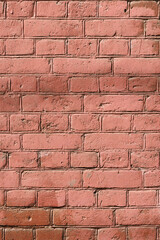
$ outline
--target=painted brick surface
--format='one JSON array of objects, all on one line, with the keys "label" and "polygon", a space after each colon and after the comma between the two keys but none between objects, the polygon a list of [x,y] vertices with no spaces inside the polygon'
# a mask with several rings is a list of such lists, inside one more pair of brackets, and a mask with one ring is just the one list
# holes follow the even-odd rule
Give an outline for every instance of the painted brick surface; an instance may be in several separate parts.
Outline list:
[{"label": "painted brick surface", "polygon": [[0,0],[0,7],[0,240],[133,240],[160,240],[160,97],[160,0],[52,0]]}]

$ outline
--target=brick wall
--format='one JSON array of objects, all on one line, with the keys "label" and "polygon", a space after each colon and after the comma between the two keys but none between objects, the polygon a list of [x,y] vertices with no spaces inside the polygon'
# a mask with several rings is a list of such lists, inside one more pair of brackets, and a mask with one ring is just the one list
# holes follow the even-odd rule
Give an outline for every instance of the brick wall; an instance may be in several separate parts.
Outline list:
[{"label": "brick wall", "polygon": [[160,1],[91,1],[11,1],[0,1],[0,150],[0,240],[111,240],[115,239],[124,240],[160,240],[160,233],[158,229],[160,222],[159,194],[160,178],[159,153],[160,145],[160,97],[159,93],[160,55],[160,32],[159,7]]}]

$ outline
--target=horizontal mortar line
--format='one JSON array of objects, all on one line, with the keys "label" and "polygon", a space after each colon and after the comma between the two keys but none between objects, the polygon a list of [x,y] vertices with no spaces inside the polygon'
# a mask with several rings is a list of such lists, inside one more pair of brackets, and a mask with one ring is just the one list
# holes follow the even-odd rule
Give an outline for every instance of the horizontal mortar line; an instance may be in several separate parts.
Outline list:
[{"label": "horizontal mortar line", "polygon": [[18,40],[32,39],[35,40],[49,40],[53,39],[55,40],[78,39],[110,39],[129,39],[133,40],[142,39],[148,39],[159,40],[160,36],[158,35],[144,36],[146,35],[140,36],[106,36],[100,36],[102,35],[96,36],[98,35],[94,36],[94,35],[92,36],[88,35],[84,37],[85,36],[79,35],[81,36],[23,36],[25,37],[21,36],[14,37],[10,36],[0,36],[0,39],[5,40],[11,39]]},{"label": "horizontal mortar line", "polygon": [[[91,1],[97,2],[101,2],[103,0],[93,0]],[[127,0],[127,2],[131,2],[136,0]],[[86,0],[80,0],[83,2],[89,2]],[[62,0],[60,1],[66,2],[66,0]],[[11,1],[13,0],[7,0],[7,2]],[[153,0],[157,2],[160,0]],[[44,1],[49,1],[47,0],[42,0]],[[56,1],[58,0],[54,0],[52,1]],[[41,1],[41,0],[37,0],[40,1]],[[137,0],[139,1],[141,0]]]},{"label": "horizontal mortar line", "polygon": [[[160,168],[138,168],[140,167],[134,168],[128,168],[130,167],[126,168],[102,168],[104,167],[97,168],[91,167],[93,168],[83,168],[73,167],[69,167],[67,168],[36,168],[40,171],[44,170],[45,171],[58,171],[56,170],[65,171],[65,172],[68,171],[75,169],[73,170],[77,171],[83,171],[83,172],[88,170],[89,171],[107,170],[110,171],[121,171],[125,170],[132,171],[143,171],[141,172],[146,171],[144,172],[151,171],[155,171],[160,170]],[[35,171],[35,167],[34,169],[30,168],[29,169],[25,168],[9,168],[9,170],[19,172],[18,170],[23,171],[21,172],[31,171]],[[153,188],[155,188],[154,185]],[[149,187],[147,188],[146,186],[147,190]],[[151,150],[150,152],[152,152]],[[44,189],[46,189],[45,187]],[[64,189],[63,187],[62,189]],[[142,189],[144,189],[143,187]]]},{"label": "horizontal mortar line", "polygon": [[[66,210],[98,210],[102,209],[101,210],[105,209],[106,211],[107,209],[110,210],[129,209],[154,209],[158,207],[158,205],[152,205],[150,206],[145,205],[141,206],[108,206],[103,206],[105,207],[97,206],[88,206],[84,207],[70,206],[60,207],[52,206],[54,207],[42,206],[43,207],[39,206],[34,207],[24,206],[5,206],[1,208],[0,209],[1,210],[12,210],[10,211],[19,210],[29,210],[27,211],[34,210],[57,210],[61,211]],[[153,225],[155,225],[154,223]],[[78,226],[77,224],[76,226]],[[82,224],[81,226],[83,226]]]},{"label": "horizontal mortar line", "polygon": [[5,114],[9,113],[13,114],[17,113],[18,114],[32,114],[30,113],[37,114],[35,113],[40,114],[40,113],[45,114],[50,114],[48,113],[55,114],[57,113],[68,114],[66,113],[71,114],[87,114],[87,113],[91,115],[92,114],[104,114],[102,113],[107,114],[118,114],[116,115],[121,114],[160,114],[160,112],[142,112],[144,111],[134,112],[136,111],[132,112],[126,111],[127,112],[122,111],[124,112],[111,112],[107,111],[101,112],[93,112],[95,111],[91,112],[92,111],[88,112],[77,111],[71,112],[65,112],[49,111],[34,111],[30,112],[26,111],[18,112],[20,111],[12,112],[5,112],[1,111],[1,115],[2,113]]},{"label": "horizontal mortar line", "polygon": [[[112,187],[108,188],[102,187],[104,188],[88,187],[71,187],[73,188],[69,187],[61,188],[56,187],[52,188],[45,187],[44,189],[44,187],[40,188],[39,186],[39,188],[35,187],[23,187],[19,186],[18,190],[26,190],[31,191],[29,190],[34,190],[38,192],[46,190],[47,191],[56,191],[63,190],[67,191],[76,189],[76,191],[85,190],[89,190],[94,191],[96,190],[98,192],[106,190],[106,191],[109,190],[114,190],[112,191],[116,190],[123,191],[123,190],[130,191],[147,191],[152,190],[150,191],[154,190],[154,191],[158,190],[157,187],[151,187],[153,188],[149,187],[144,188],[138,187],[130,188],[126,188],[122,187],[124,188]],[[5,190],[3,191],[9,192],[7,191],[17,190],[17,188],[0,188],[0,190]]]},{"label": "horizontal mortar line", "polygon": [[[124,54],[126,55],[114,54],[109,54],[97,55],[99,54],[92,55],[92,57],[89,55],[80,56],[68,54],[69,55],[63,54],[28,54],[21,54],[17,55],[11,54],[7,54],[5,55],[1,55],[0,58],[24,58],[22,59],[27,58],[46,59],[66,58],[67,60],[68,58],[75,59],[90,59],[88,60],[101,59],[111,58],[115,59],[128,58],[140,59],[144,58],[153,59],[159,59],[160,55],[160,54],[146,55],[141,54],[139,55],[130,55]],[[94,56],[94,59],[93,57]]]},{"label": "horizontal mortar line", "polygon": [[120,133],[118,134],[125,133],[132,133],[136,134],[141,133],[147,134],[148,133],[160,133],[160,129],[155,130],[151,129],[150,130],[146,129],[142,130],[137,129],[133,130],[99,130],[101,129],[93,130],[77,130],[73,128],[74,129],[68,130],[62,130],[48,131],[42,130],[44,131],[36,130],[31,130],[21,131],[16,130],[6,131],[4,130],[0,131],[0,135],[4,133],[8,134],[12,133],[21,134],[53,134],[61,133],[70,134],[86,134],[91,133],[89,134],[96,133]]},{"label": "horizontal mortar line", "polygon": [[[103,114],[101,113],[108,114],[122,114],[129,113],[127,114],[136,113],[134,114],[139,113],[149,113],[147,112],[139,111],[135,112],[127,111],[120,112],[116,111],[118,112],[104,111],[102,112],[98,111],[100,112],[90,111],[89,112],[87,111],[61,111],[62,112],[56,111],[45,111],[47,110],[37,111],[34,110],[30,111],[25,111],[21,110],[23,111],[17,111],[11,112],[1,111],[1,115],[2,113],[3,115],[8,113],[13,114],[17,114],[15,113],[20,114],[20,113],[23,114],[33,114],[31,113],[36,114],[36,113],[39,114],[50,114],[48,113],[55,114],[61,113],[64,114],[88,114],[86,113],[91,114]],[[152,114],[154,113],[154,112],[149,112]],[[159,114],[160,112],[155,112],[156,113]]]},{"label": "horizontal mortar line", "polygon": [[[30,169],[24,170],[23,168],[21,169],[17,169],[16,172],[22,174],[25,172],[36,172],[41,173],[50,171],[48,172],[78,172],[80,173],[88,171],[101,172],[102,172],[102,170],[107,173],[108,172],[120,172],[118,171],[127,172],[142,172],[147,169],[135,169],[125,168],[119,169],[121,168],[116,169],[116,170],[112,168],[98,168],[98,167],[94,169],[87,169],[89,168],[83,169],[84,170],[78,168],[74,169],[75,168],[54,169],[46,169],[40,168]],[[3,172],[11,172],[14,170],[10,168],[8,169],[4,168],[6,169],[3,169]],[[139,187],[126,187],[126,188],[126,189],[143,188],[142,186],[137,186]],[[33,186],[33,188],[57,188],[55,187],[41,187]],[[32,186],[21,186],[24,188],[32,188]],[[101,187],[90,187],[91,188],[101,189],[101,188]],[[147,188],[154,188],[157,186],[150,187],[152,186],[147,186],[149,187],[144,187]],[[6,187],[6,189],[12,188],[16,188],[14,187]],[[125,187],[113,187],[114,188],[125,188]],[[154,171],[160,170],[156,168],[157,169],[152,169]],[[152,170],[150,168],[149,167],[148,171]],[[63,188],[70,188],[69,187],[61,187]],[[106,187],[108,188],[108,189],[112,188],[112,187]],[[116,150],[114,149],[107,149],[110,150]],[[107,150],[106,150],[102,152],[107,152]],[[21,173],[18,171],[21,170]],[[73,189],[74,187],[70,187],[71,188]],[[80,187],[76,187],[77,188],[82,188]],[[102,188],[107,188],[105,187],[104,187],[102,187]],[[61,188],[60,187],[56,187],[59,188]],[[120,149],[123,150],[125,149]],[[86,188],[88,188],[87,186]]]},{"label": "horizontal mortar line", "polygon": [[78,17],[66,16],[62,17],[58,16],[57,17],[51,16],[34,16],[30,17],[26,16],[27,17],[17,16],[9,17],[9,16],[5,18],[1,18],[0,21],[10,20],[15,21],[19,20],[20,21],[24,20],[24,24],[27,21],[32,21],[30,22],[37,20],[37,21],[42,20],[46,21],[53,20],[58,21],[56,20],[65,21],[71,21],[69,20],[79,21],[81,24],[81,21],[85,20],[86,21],[103,20],[123,20],[137,20],[146,21],[159,20],[159,17],[157,13],[157,16],[121,16],[101,16],[103,15],[95,16],[86,16]]},{"label": "horizontal mortar line", "polygon": [[[126,59],[124,58],[130,59],[134,59],[138,60],[145,59],[159,59],[160,55],[137,55],[119,55],[119,56],[115,54],[116,55],[94,55],[94,58],[89,56],[90,55],[84,56],[68,55],[62,54],[64,55],[53,55],[55,54],[48,55],[42,54],[44,55],[29,55],[23,54],[25,55],[2,55],[1,54],[0,59],[37,59],[44,59],[48,60],[53,59],[53,73],[57,73],[58,74],[60,72],[54,72],[54,59],[60,58],[63,59],[74,59],[89,60],[104,59],[109,59],[107,60],[116,59]],[[160,73],[153,73],[151,74],[156,75],[160,74]],[[121,73],[122,75],[126,75],[128,74],[127,73]],[[89,73],[80,73],[83,74],[91,74]],[[42,74],[46,74],[50,72],[45,72],[47,73],[42,73]],[[68,74],[71,74],[73,72],[68,72]],[[128,73],[129,74],[132,74],[133,76],[133,73]],[[146,73],[146,75],[149,74],[151,73]],[[40,73],[37,72],[37,74],[41,74]],[[137,74],[141,74],[142,73],[137,73]],[[5,74],[4,72],[1,74]],[[67,74],[67,72],[64,73],[65,74]],[[74,71],[73,74],[75,74]],[[62,73],[63,75],[63,71]],[[101,72],[100,74],[102,74]],[[106,74],[105,72],[104,74]],[[136,75],[136,73],[134,74]],[[27,72],[26,73],[27,75]]]},{"label": "horizontal mortar line", "polygon": [[[36,92],[32,91],[28,92],[22,91],[15,91],[11,90],[13,91],[5,91],[1,92],[0,96],[5,96],[3,95],[7,94],[10,96],[23,96],[21,97],[28,96],[61,96],[59,97],[66,96],[75,96],[79,97],[96,96],[139,96],[144,97],[155,96],[159,96],[160,92],[155,91],[153,92],[130,92],[126,90],[126,93],[125,91],[119,92],[118,91],[112,92],[103,92],[99,91],[95,92],[65,92],[67,93],[61,92],[52,92],[38,91],[40,92],[34,91]],[[109,75],[108,77],[110,77]],[[107,76],[106,77],[107,79]]]},{"label": "horizontal mortar line", "polygon": [[[135,74],[118,74],[112,74],[111,72],[107,73],[75,73],[58,73],[54,72],[54,73],[22,73],[1,73],[0,75],[1,75],[0,77],[5,77],[6,75],[10,77],[15,76],[32,76],[32,75],[37,77],[41,77],[42,75],[53,76],[64,76],[69,78],[80,77],[89,77],[89,75],[95,77],[105,77],[103,76],[110,77],[124,77],[133,78],[138,76]],[[155,77],[155,75],[151,74],[139,74],[138,77]],[[147,93],[151,91],[149,91],[142,91],[140,92]],[[160,78],[160,74],[157,74],[159,78]],[[124,92],[122,91],[117,91],[120,92]],[[85,91],[82,93],[86,93]],[[110,91],[105,91],[108,92]]]},{"label": "horizontal mortar line", "polygon": [[[66,96],[76,96],[80,97],[95,96],[139,96],[144,97],[155,96],[159,96],[159,94],[160,92],[155,91],[153,92],[130,92],[130,91],[126,89],[126,90],[119,92],[121,91],[109,92],[110,91],[106,92],[99,91],[95,92],[47,92],[43,91],[37,92],[24,92],[16,91],[18,92],[11,90],[13,91],[3,91],[1,95],[0,93],[0,96],[4,96],[5,95],[4,93],[8,94],[10,96],[23,96],[21,97],[28,96],[53,96],[51,97],[57,96],[61,97]],[[111,76],[106,76],[106,78],[109,77]],[[50,76],[52,75],[47,75]],[[111,111],[113,110],[108,110]],[[58,75],[57,77],[59,77]],[[78,75],[77,77],[79,77]],[[72,78],[71,76],[70,78]]]}]

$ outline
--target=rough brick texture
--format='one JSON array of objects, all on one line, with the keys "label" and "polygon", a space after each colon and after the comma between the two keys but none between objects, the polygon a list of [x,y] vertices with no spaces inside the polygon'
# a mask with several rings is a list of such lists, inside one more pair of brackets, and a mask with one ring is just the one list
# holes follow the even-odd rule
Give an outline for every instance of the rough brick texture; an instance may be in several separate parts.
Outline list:
[{"label": "rough brick texture", "polygon": [[1,1],[0,0],[0,240],[160,240],[160,98],[160,0],[154,0],[11,0]]}]

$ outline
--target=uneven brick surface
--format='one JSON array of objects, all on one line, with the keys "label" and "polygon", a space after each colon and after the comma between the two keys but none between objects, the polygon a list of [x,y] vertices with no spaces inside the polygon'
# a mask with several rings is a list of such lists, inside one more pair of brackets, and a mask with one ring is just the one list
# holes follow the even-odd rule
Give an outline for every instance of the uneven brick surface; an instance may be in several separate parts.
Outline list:
[{"label": "uneven brick surface", "polygon": [[0,7],[0,240],[160,240],[160,108],[160,0],[20,0],[0,0]]}]

